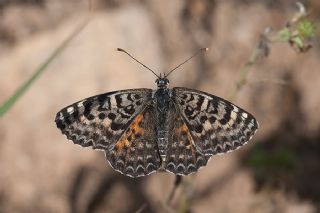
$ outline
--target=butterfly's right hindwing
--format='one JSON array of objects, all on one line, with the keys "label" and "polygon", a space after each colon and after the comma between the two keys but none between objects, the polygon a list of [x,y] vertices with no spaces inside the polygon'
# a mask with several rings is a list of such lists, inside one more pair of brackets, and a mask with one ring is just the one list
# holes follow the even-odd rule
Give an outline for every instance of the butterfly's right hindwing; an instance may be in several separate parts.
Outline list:
[{"label": "butterfly's right hindwing", "polygon": [[148,89],[134,89],[132,90],[126,90],[107,93],[91,97],[75,103],[63,109],[57,113],[55,121],[57,126],[67,138],[75,143],[85,147],[90,146],[96,149],[111,150],[117,141],[128,127],[133,120],[144,108],[151,99],[152,94],[152,90]]},{"label": "butterfly's right hindwing", "polygon": [[187,175],[196,172],[200,168],[206,165],[208,161],[209,156],[199,153],[194,144],[194,141],[191,135],[190,131],[187,126],[179,112],[176,108],[173,103],[170,104],[169,113],[170,120],[169,125],[169,134],[166,158],[163,164],[164,169],[177,175]]}]

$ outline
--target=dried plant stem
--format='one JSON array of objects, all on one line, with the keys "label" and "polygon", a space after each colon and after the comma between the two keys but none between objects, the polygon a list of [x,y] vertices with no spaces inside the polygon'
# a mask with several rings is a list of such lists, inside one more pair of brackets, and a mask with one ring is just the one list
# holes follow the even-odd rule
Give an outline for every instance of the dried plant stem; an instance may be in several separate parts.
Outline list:
[{"label": "dried plant stem", "polygon": [[230,102],[231,101],[234,101],[237,95],[238,91],[240,91],[247,81],[247,77],[254,64],[255,64],[257,60],[261,54],[262,49],[258,48],[256,48],[248,59],[243,67],[240,71],[240,75],[229,97]]},{"label": "dried plant stem", "polygon": [[[312,37],[314,29],[311,22],[304,22],[303,28],[299,30],[305,32],[299,32],[294,27],[297,23],[308,15],[305,8],[303,4],[297,1],[298,11],[287,23],[285,27],[276,32],[271,35],[272,31],[270,27],[266,28],[261,36],[258,44],[240,71],[240,75],[229,97],[229,100],[232,101],[237,97],[237,94],[247,82],[247,77],[254,64],[260,59],[268,56],[270,51],[270,47],[272,43],[283,42],[289,42],[292,47],[298,46],[298,52],[302,52],[306,51],[311,48],[311,44],[306,41],[304,41],[305,37]],[[304,37],[300,35],[300,38],[298,33],[305,35]]]},{"label": "dried plant stem", "polygon": [[180,197],[179,203],[179,207],[178,212],[181,213],[185,213],[189,211],[189,208],[192,201],[196,195],[195,194],[194,182],[195,182],[196,175],[194,175],[189,178],[184,180],[182,184],[183,184],[182,190],[183,188],[181,199]]},{"label": "dried plant stem", "polygon": [[174,185],[167,198],[166,203],[167,206],[170,206],[172,202],[174,195],[176,191],[176,190],[181,183],[182,181],[182,176],[178,175],[177,174],[175,180]]},{"label": "dried plant stem", "polygon": [[134,212],[136,213],[142,213],[145,209],[147,206],[147,205],[145,202],[144,205],[143,203],[139,209]]}]

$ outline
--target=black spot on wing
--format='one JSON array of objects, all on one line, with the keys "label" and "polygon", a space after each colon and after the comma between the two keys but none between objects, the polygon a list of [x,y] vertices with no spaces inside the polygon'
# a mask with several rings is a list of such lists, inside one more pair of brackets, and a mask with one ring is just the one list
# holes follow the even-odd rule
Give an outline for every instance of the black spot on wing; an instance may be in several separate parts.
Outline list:
[{"label": "black spot on wing", "polygon": [[62,121],[63,120],[57,119],[56,122],[57,127],[62,130],[63,130],[67,127],[66,126]]},{"label": "black spot on wing", "polygon": [[72,124],[72,120],[71,120],[70,116],[66,115],[68,116],[64,117],[64,122],[68,125]]},{"label": "black spot on wing", "polygon": [[121,108],[122,98],[121,96],[123,95],[116,95],[115,98],[117,106],[117,107]]},{"label": "black spot on wing", "polygon": [[104,104],[104,103],[109,97],[108,96],[110,95],[106,94],[102,94],[98,96],[97,99],[100,104]]},{"label": "black spot on wing", "polygon": [[93,120],[95,118],[94,115],[90,114],[86,114],[85,117],[89,120]]},{"label": "black spot on wing", "polygon": [[72,114],[73,118],[76,119],[79,117],[79,110],[75,108],[74,112]]},{"label": "black spot on wing", "polygon": [[111,125],[111,129],[114,131],[120,130],[123,126],[122,124],[119,124],[115,122],[112,122]]},{"label": "black spot on wing", "polygon": [[132,104],[129,105],[124,108],[125,113],[130,114],[130,115],[134,113],[135,111],[135,110]]},{"label": "black spot on wing", "polygon": [[99,113],[98,116],[100,120],[104,120],[106,118],[106,114],[104,113]]},{"label": "black spot on wing", "polygon": [[83,111],[84,116],[88,117],[87,116],[91,113],[91,108],[93,104],[93,102],[89,100],[88,100],[83,103],[84,107],[84,113]]},{"label": "black spot on wing", "polygon": [[141,96],[139,94],[135,94],[134,97],[136,99],[141,99]]},{"label": "black spot on wing", "polygon": [[209,122],[212,124],[217,120],[215,116],[211,115],[213,116],[209,117]]},{"label": "black spot on wing", "polygon": [[114,120],[116,117],[117,116],[113,113],[110,113],[109,112],[108,117],[110,120]]},{"label": "black spot on wing", "polygon": [[198,96],[198,99],[196,109],[198,111],[200,111],[203,103],[205,99],[203,96]]},{"label": "black spot on wing", "polygon": [[205,123],[208,119],[209,118],[205,115],[200,117],[200,121],[201,123]]}]

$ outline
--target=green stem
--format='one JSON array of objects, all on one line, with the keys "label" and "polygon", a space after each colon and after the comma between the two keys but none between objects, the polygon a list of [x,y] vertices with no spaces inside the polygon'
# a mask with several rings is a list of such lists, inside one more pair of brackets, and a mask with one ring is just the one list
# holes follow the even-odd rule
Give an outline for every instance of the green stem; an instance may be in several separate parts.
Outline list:
[{"label": "green stem", "polygon": [[10,97],[1,105],[0,110],[0,117],[2,117],[16,102],[29,88],[32,84],[46,69],[51,62],[64,50],[73,39],[74,37],[80,33],[89,22],[91,18],[88,18],[82,23],[64,40],[55,50],[46,61],[42,64],[40,66],[30,78],[16,90],[14,94]]}]

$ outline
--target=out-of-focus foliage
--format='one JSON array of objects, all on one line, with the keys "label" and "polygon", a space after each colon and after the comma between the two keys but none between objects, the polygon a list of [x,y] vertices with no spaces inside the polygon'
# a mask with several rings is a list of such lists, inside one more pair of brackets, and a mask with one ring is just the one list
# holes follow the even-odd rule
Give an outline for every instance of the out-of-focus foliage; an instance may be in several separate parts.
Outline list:
[{"label": "out-of-focus foliage", "polygon": [[245,162],[249,167],[253,169],[256,178],[259,183],[266,182],[271,177],[275,178],[277,175],[288,174],[293,171],[295,167],[297,159],[293,152],[289,150],[284,148],[275,150],[268,150],[268,148],[259,143],[249,152],[246,158]]}]

